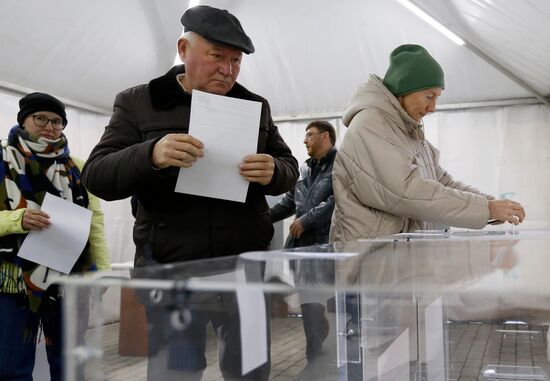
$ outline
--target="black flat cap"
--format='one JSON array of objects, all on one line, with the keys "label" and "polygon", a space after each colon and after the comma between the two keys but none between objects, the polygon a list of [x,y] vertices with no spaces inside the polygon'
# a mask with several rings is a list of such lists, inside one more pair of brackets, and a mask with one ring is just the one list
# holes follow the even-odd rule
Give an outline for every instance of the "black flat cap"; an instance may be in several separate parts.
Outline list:
[{"label": "black flat cap", "polygon": [[238,49],[247,54],[254,53],[255,49],[250,38],[246,35],[238,19],[226,10],[200,5],[188,9],[181,18],[181,22],[184,27],[184,32],[192,31],[213,42],[233,47]]}]

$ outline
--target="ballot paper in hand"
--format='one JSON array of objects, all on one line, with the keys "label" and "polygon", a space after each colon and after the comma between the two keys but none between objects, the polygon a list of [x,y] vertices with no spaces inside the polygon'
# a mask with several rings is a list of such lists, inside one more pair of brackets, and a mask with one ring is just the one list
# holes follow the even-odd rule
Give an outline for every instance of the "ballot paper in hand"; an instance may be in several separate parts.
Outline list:
[{"label": "ballot paper in hand", "polygon": [[257,147],[261,109],[262,103],[216,95],[194,90],[193,89],[189,130],[189,134],[200,140],[204,145],[203,151],[204,156],[198,159],[191,168],[181,168],[178,176],[175,192],[240,202],[245,202],[249,184],[239,173],[239,165],[245,156],[257,153]]},{"label": "ballot paper in hand", "polygon": [[51,224],[48,228],[41,230],[33,230],[29,232],[18,252],[18,256],[20,257],[63,273],[68,274],[76,262],[83,250],[89,237],[92,213],[89,209],[79,206],[47,192],[40,209],[49,215]]}]

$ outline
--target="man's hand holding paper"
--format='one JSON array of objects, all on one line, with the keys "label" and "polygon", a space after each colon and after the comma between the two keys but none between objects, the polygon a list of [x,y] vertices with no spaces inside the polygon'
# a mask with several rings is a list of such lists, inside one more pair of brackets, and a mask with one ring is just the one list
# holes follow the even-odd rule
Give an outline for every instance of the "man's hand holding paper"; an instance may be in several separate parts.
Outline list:
[{"label": "man's hand holding paper", "polygon": [[255,182],[264,185],[268,185],[271,181],[274,174],[275,165],[274,162],[273,157],[267,154],[254,154],[250,155],[247,155],[239,166],[239,172],[248,182]]},{"label": "man's hand holding paper", "polygon": [[171,166],[185,168],[189,168],[200,158],[204,155],[203,151],[204,145],[201,141],[190,135],[186,134],[168,134],[156,143],[153,150],[152,157],[153,165],[157,168],[162,169]]}]

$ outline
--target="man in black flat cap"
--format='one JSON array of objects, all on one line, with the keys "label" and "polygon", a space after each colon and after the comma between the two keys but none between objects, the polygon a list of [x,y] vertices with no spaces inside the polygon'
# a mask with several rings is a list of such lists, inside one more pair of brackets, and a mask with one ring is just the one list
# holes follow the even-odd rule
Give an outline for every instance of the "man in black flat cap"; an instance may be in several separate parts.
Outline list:
[{"label": "man in black flat cap", "polygon": [[[118,93],[114,105],[114,112],[101,140],[93,150],[83,172],[83,182],[91,192],[107,200],[131,197],[137,202],[134,241],[136,245],[135,266],[236,255],[243,252],[266,249],[273,235],[265,195],[279,195],[291,189],[298,178],[298,164],[273,123],[268,102],[237,83],[243,53],[254,53],[254,46],[236,17],[226,11],[206,6],[198,6],[187,10],[181,19],[186,32],[178,41],[178,53],[185,65],[175,66],[166,74],[147,83]],[[179,169],[190,167],[203,156],[204,143],[188,134],[191,99],[194,90],[254,101],[262,103],[257,150],[244,157],[238,169],[241,176],[250,183],[245,203],[241,203],[173,192]],[[212,322],[220,340],[224,340],[220,354],[220,367],[225,378],[241,378],[241,370],[238,313],[216,314],[216,318],[191,308],[191,327],[175,334],[168,319],[149,307],[148,320],[157,331],[150,333],[149,379],[165,380],[182,377],[182,371],[186,372],[185,379],[197,379],[206,365],[204,350],[207,323]],[[242,377],[246,379],[263,380],[269,377],[269,362]],[[227,297],[216,298],[227,303]],[[178,340],[170,345],[173,338]]]}]

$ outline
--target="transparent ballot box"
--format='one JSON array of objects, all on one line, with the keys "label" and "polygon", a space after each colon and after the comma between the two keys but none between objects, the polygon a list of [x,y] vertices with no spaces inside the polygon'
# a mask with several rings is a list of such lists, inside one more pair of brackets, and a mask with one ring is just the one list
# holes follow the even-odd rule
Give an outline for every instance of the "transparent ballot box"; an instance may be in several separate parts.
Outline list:
[{"label": "transparent ballot box", "polygon": [[550,380],[550,366],[547,339],[550,314],[550,233],[518,231],[513,234],[466,234],[425,237],[386,237],[382,239],[330,244],[289,250],[244,253],[239,256],[113,271],[85,277],[64,279],[65,380],[366,380]]}]

